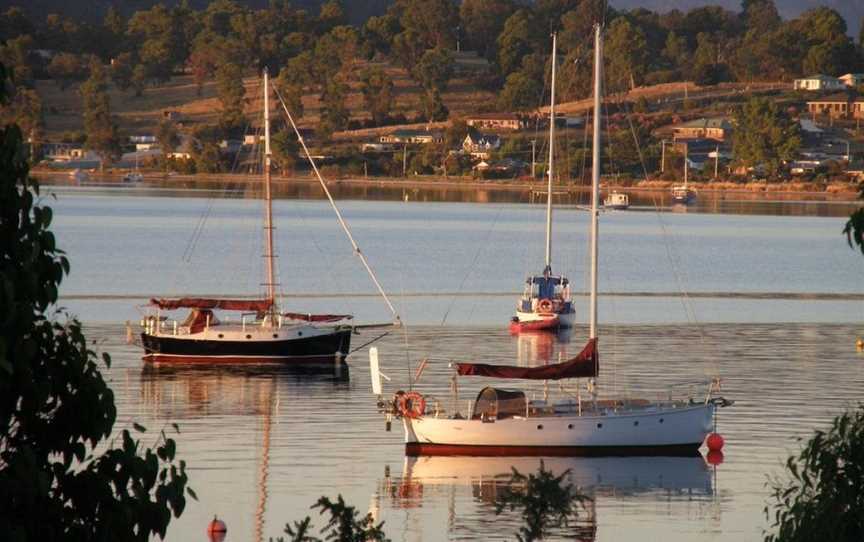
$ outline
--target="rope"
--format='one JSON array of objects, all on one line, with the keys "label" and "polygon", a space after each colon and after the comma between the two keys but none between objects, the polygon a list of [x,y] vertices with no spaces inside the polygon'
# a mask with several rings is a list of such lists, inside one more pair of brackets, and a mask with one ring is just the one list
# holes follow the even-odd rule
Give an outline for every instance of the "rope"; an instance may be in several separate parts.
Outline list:
[{"label": "rope", "polygon": [[391,333],[391,330],[383,333],[361,345],[349,351],[348,355],[349,355],[370,345],[385,337]]}]

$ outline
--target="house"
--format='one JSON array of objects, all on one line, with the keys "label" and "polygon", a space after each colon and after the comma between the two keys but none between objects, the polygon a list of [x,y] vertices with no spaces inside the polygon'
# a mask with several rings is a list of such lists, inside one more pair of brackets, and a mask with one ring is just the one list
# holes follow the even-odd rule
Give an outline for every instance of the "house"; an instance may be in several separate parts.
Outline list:
[{"label": "house", "polygon": [[424,130],[399,129],[385,135],[381,136],[379,141],[382,143],[401,144],[420,144],[443,143],[444,139],[442,133]]},{"label": "house", "polygon": [[794,84],[793,88],[796,90],[818,91],[823,90],[842,90],[846,85],[837,78],[820,74],[816,74],[809,77],[794,80]]},{"label": "house", "polygon": [[361,144],[361,152],[368,153],[366,152],[373,153],[391,152],[395,150],[395,146],[392,144],[373,142],[369,142]]},{"label": "house", "polygon": [[511,130],[516,131],[525,128],[525,121],[518,115],[511,113],[484,113],[470,116],[465,119],[467,125],[478,129],[495,130]]},{"label": "house", "polygon": [[181,121],[183,118],[181,111],[171,110],[163,110],[163,117],[165,120],[176,121]]},{"label": "house", "polygon": [[852,87],[854,88],[864,84],[864,74],[860,73],[849,73],[837,78],[847,87]]},{"label": "house", "polygon": [[79,160],[85,158],[85,152],[81,144],[69,143],[43,143],[41,147],[44,159],[54,161],[64,161]]},{"label": "house", "polygon": [[488,160],[492,152],[500,148],[501,144],[501,138],[496,135],[485,135],[475,131],[470,130],[463,141],[462,146],[463,150],[468,153],[473,157],[482,160]]},{"label": "house", "polygon": [[490,161],[484,160],[475,165],[472,169],[478,176],[485,178],[507,178],[516,177],[524,173],[528,166],[522,161],[511,159],[502,159],[504,160]]},{"label": "house", "polygon": [[673,127],[675,139],[712,139],[718,141],[726,141],[730,138],[733,127],[731,123],[726,119],[722,117],[716,117],[714,118],[701,118],[678,125]]},{"label": "house", "polygon": [[808,111],[813,115],[827,115],[833,118],[864,118],[864,98],[854,96],[844,92],[845,93],[838,93],[821,98],[812,100],[807,102]]},{"label": "house", "polygon": [[265,139],[263,135],[246,134],[244,135],[243,144],[245,146],[252,146],[265,141],[263,140]]}]

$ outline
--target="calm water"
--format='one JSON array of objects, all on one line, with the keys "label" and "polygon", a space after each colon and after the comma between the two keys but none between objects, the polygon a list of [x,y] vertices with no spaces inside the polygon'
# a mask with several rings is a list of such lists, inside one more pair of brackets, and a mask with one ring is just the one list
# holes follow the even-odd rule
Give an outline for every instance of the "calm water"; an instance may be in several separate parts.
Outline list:
[{"label": "calm water", "polygon": [[[601,327],[601,393],[658,396],[702,393],[705,379],[720,373],[725,394],[737,403],[719,414],[719,430],[727,438],[725,461],[715,471],[700,458],[548,459],[547,467],[571,470],[571,481],[594,499],[575,527],[560,538],[586,540],[759,540],[766,525],[762,510],[767,498],[766,476],[782,472],[782,463],[797,441],[863,395],[863,359],[853,347],[864,317],[864,260],[846,247],[840,217],[803,216],[776,202],[773,214],[746,214],[622,212],[602,215]],[[153,294],[255,294],[261,283],[260,203],[244,199],[94,193],[63,189],[54,203],[57,239],[72,259],[72,274],[64,284],[62,304],[81,316],[98,348],[114,355],[109,375],[119,404],[118,429],[137,421],[154,430],[174,421],[180,423],[179,452],[191,467],[192,484],[200,497],[169,530],[168,540],[206,540],[205,526],[215,512],[229,524],[228,541],[266,540],[281,533],[285,524],[313,513],[308,507],[320,496],[342,494],[348,502],[386,522],[392,540],[512,540],[520,522],[513,514],[494,515],[494,495],[503,488],[511,464],[526,472],[537,468],[535,459],[428,459],[405,461],[400,427],[386,433],[371,394],[365,348],[349,357],[349,370],[302,375],[268,367],[204,369],[143,367],[139,348],[125,344],[123,321],[140,317],[135,307]],[[511,337],[503,329],[525,273],[539,270],[543,255],[542,208],[530,205],[351,201],[341,206],[359,242],[409,326],[378,341],[388,393],[407,386],[409,372],[423,356],[430,359],[420,387],[449,402],[449,361],[470,359],[534,365],[579,351],[586,331],[577,327],[570,336],[530,335]],[[325,205],[320,201],[279,200],[275,207],[283,305],[298,310],[351,310],[363,322],[387,321],[388,315]],[[557,210],[553,268],[568,273],[577,289],[584,285],[586,214],[569,207]],[[460,379],[460,400],[465,404],[485,383]],[[356,347],[375,335],[355,336]]]}]

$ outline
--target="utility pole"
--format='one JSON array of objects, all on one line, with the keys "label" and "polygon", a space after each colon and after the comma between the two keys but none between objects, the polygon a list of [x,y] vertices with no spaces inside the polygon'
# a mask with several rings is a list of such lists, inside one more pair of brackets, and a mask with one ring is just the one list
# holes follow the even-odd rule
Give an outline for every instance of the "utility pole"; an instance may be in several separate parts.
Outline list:
[{"label": "utility pole", "polygon": [[715,160],[714,177],[715,181],[717,179],[719,170],[719,145],[715,147]]},{"label": "utility pole", "polygon": [[661,173],[665,173],[665,154],[666,156],[665,150],[666,140],[664,139],[665,140],[661,140]]},{"label": "utility pole", "polygon": [[536,139],[531,139],[532,152],[531,173],[532,181],[535,177],[536,159]]}]

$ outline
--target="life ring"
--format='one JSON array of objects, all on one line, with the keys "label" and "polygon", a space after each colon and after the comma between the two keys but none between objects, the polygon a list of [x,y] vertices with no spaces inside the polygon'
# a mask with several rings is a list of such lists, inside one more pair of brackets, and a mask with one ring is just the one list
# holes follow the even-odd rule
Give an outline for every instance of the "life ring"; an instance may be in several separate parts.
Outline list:
[{"label": "life ring", "polygon": [[426,403],[425,399],[420,393],[412,391],[400,395],[397,399],[397,404],[398,410],[404,417],[414,419],[422,417],[425,413]]},{"label": "life ring", "polygon": [[553,308],[553,302],[549,299],[545,298],[538,301],[538,309],[542,312],[551,312]]}]

